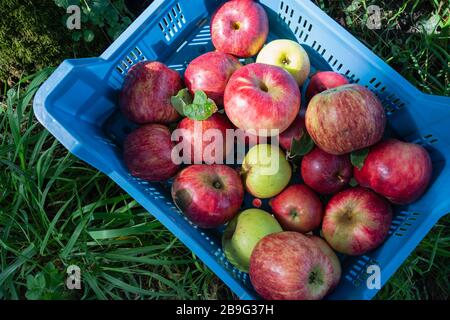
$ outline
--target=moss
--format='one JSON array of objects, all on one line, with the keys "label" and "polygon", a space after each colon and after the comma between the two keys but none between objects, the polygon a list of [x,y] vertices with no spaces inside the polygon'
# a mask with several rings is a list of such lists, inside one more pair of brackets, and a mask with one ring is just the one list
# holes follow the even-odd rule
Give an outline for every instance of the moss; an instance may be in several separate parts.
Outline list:
[{"label": "moss", "polygon": [[63,25],[64,10],[56,6],[53,0],[41,0],[37,1],[25,0],[1,0],[0,5],[0,81],[11,85],[23,74],[31,73],[44,67],[57,65],[66,58],[97,55],[106,44],[106,41],[97,41],[89,48],[82,42],[73,42],[71,32]]}]

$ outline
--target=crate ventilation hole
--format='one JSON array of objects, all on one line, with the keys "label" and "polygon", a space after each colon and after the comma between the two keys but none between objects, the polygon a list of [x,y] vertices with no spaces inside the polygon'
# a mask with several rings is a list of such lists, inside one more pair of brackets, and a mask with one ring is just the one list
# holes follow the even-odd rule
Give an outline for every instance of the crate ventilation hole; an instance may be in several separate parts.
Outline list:
[{"label": "crate ventilation hole", "polygon": [[186,20],[184,15],[180,4],[176,2],[176,4],[163,18],[158,24],[160,29],[166,40],[169,43],[174,36],[181,30],[186,23]]},{"label": "crate ventilation hole", "polygon": [[344,279],[352,283],[356,287],[358,287],[365,282],[369,275],[367,271],[368,266],[373,265],[379,265],[379,262],[371,258],[366,255],[362,255],[364,256],[359,257],[357,261],[353,264],[348,272],[344,275]]},{"label": "crate ventilation hole", "polygon": [[136,46],[129,54],[124,57],[116,67],[116,69],[121,76],[125,76],[128,70],[135,64],[141,61],[143,61],[147,60],[145,56],[141,50]]},{"label": "crate ventilation hole", "polygon": [[403,237],[408,230],[415,222],[420,214],[420,213],[416,212],[402,211],[393,217],[393,219],[390,230],[389,231],[389,236],[392,236]]}]

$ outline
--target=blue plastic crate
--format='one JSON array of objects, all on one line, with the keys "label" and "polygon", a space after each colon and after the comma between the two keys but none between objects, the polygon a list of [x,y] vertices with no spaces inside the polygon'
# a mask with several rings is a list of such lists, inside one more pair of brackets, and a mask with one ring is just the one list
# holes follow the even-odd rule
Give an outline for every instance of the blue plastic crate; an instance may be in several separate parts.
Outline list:
[{"label": "blue plastic crate", "polygon": [[[220,245],[220,230],[201,230],[188,221],[174,206],[167,185],[150,183],[131,177],[123,163],[119,144],[132,127],[117,111],[117,97],[127,70],[134,64],[142,60],[160,60],[181,73],[193,58],[212,49],[209,27],[209,18],[223,1],[217,0],[156,0],[100,57],[65,61],[39,90],[34,101],[34,110],[37,118],[69,151],[106,174],[134,198],[182,241],[201,259],[242,299],[258,298],[251,285],[247,274],[239,272],[225,258]],[[367,266],[374,263],[380,265],[382,285],[387,281],[437,221],[441,217],[450,211],[450,198],[449,194],[450,168],[447,162],[450,158],[450,98],[427,95],[420,92],[311,2],[304,0],[262,0],[270,19],[270,39],[281,38],[292,38],[304,45],[310,54],[313,69],[334,70],[344,74],[355,82],[367,86],[379,96],[387,111],[390,134],[400,137],[405,140],[421,144],[429,151],[433,161],[434,171],[432,185],[421,199],[413,204],[396,208],[396,213],[389,237],[382,247],[361,257],[342,257],[343,275],[340,285],[329,298],[334,299],[371,299],[378,291],[366,287]]]}]

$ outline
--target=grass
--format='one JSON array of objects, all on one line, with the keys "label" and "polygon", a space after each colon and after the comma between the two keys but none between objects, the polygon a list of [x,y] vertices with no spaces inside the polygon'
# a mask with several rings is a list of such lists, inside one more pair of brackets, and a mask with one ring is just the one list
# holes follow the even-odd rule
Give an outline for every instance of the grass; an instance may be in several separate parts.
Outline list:
[{"label": "grass", "polygon": [[[0,299],[53,299],[57,298],[78,299],[228,299],[234,297],[227,287],[160,223],[150,216],[131,198],[105,176],[68,153],[34,118],[30,102],[36,90],[52,69],[46,69],[36,74],[23,78],[11,89],[3,92],[0,110]],[[370,30],[365,27],[364,13],[370,2],[360,1],[336,1],[318,0],[318,4],[376,52],[414,84],[426,92],[449,95],[448,21],[432,32],[420,32],[408,33],[409,27],[427,20],[434,14],[448,20],[448,9],[443,1],[404,1],[400,6],[397,1],[384,1],[386,13],[381,30]],[[448,275],[450,251],[449,217],[445,217],[436,226],[377,295],[377,299],[448,299],[450,288]],[[82,272],[83,290],[65,290],[66,267],[77,264]]]}]

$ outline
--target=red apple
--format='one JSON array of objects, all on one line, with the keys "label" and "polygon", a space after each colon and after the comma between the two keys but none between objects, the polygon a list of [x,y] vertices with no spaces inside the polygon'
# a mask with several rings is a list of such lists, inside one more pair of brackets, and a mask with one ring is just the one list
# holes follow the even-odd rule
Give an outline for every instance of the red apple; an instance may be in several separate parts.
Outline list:
[{"label": "red apple", "polygon": [[204,91],[208,97],[214,100],[216,104],[222,106],[223,104],[223,97],[226,85],[232,74],[242,66],[236,58],[228,54],[216,51],[214,52],[209,52],[198,57],[191,62],[186,69],[184,77],[187,87],[193,95],[198,90]]},{"label": "red apple", "polygon": [[244,190],[239,174],[233,168],[223,165],[192,165],[181,171],[174,180],[172,187],[172,196],[175,204],[192,222],[202,228],[216,228],[231,220],[238,213],[243,202]]},{"label": "red apple", "polygon": [[304,116],[298,114],[294,121],[287,130],[280,134],[279,139],[280,146],[286,151],[290,151],[291,149],[291,144],[294,137],[297,140],[301,139],[301,138],[306,131],[305,124]]},{"label": "red apple", "polygon": [[175,175],[179,167],[172,162],[171,155],[173,144],[171,138],[171,134],[168,128],[163,125],[155,124],[147,124],[137,129],[127,136],[124,143],[124,161],[130,172],[133,176],[150,181],[161,181],[166,180]]},{"label": "red apple", "polygon": [[342,190],[347,186],[352,176],[353,170],[349,155],[332,155],[317,147],[303,157],[301,164],[301,174],[303,179],[306,184],[317,192],[323,194],[332,194]]},{"label": "red apple", "polygon": [[126,117],[132,121],[140,124],[149,123],[170,123],[176,121],[179,117],[179,113],[171,106],[171,97],[175,95],[182,89],[183,85],[180,75],[175,71],[170,69],[162,63],[155,61],[151,62],[147,61],[138,63],[131,68],[126,76],[125,81],[120,96],[120,106],[123,113]]},{"label": "red apple", "polygon": [[245,130],[256,130],[257,135],[261,136],[276,135],[271,130],[278,130],[280,134],[287,129],[295,119],[300,110],[300,91],[294,78],[287,72],[280,67],[254,63],[241,68],[233,74],[225,90],[224,102],[226,114],[233,124],[239,128]]},{"label": "red apple", "polygon": [[344,154],[373,145],[382,138],[386,124],[386,116],[383,107],[377,97],[369,90],[362,86],[354,84],[350,84],[327,90],[314,96],[309,103],[306,113],[305,121],[307,130],[316,144],[323,150],[329,153],[339,155]]},{"label": "red apple", "polygon": [[306,185],[291,185],[280,194],[271,200],[270,203],[273,213],[283,228],[284,230],[295,231],[305,233],[312,231],[320,226],[323,215],[323,207],[321,202],[317,195]]},{"label": "red apple", "polygon": [[[203,121],[198,121],[188,118],[184,118],[178,125],[182,139],[186,139],[188,141],[182,143],[190,144],[191,148],[191,152],[190,163],[200,163],[205,162],[209,164],[216,163],[225,159],[233,150],[232,145],[227,146],[226,142],[227,140],[226,133],[227,129],[232,129],[234,128],[225,115],[218,113],[214,113],[211,117]],[[221,150],[216,150],[212,148],[211,152],[207,152],[209,147],[214,145],[221,148]],[[216,152],[220,151],[223,153],[223,157],[216,156]],[[218,141],[219,137],[221,137],[222,142]]]},{"label": "red apple", "polygon": [[240,57],[250,57],[256,55],[262,48],[267,38],[269,31],[269,26],[268,17],[263,7],[259,4],[253,1],[233,0],[225,3],[220,7],[212,17],[211,26],[211,35],[214,46],[219,51],[231,54]]},{"label": "red apple", "polygon": [[367,157],[361,170],[354,168],[354,174],[355,178],[361,186],[367,187],[382,195],[395,204],[406,204],[411,203],[418,199],[425,191],[430,182],[432,171],[432,165],[430,157],[427,151],[422,147],[416,144],[408,143],[394,139],[390,139],[381,142],[371,148]]},{"label": "red apple", "polygon": [[338,73],[331,71],[319,71],[312,76],[306,92],[306,97],[308,101],[314,96],[326,90],[338,87],[344,85],[349,84],[348,79],[344,76]]},{"label": "red apple", "polygon": [[332,263],[329,257],[325,255],[313,241],[301,233],[285,231],[285,232],[273,233],[262,238],[255,247],[251,255],[249,273],[251,282],[255,290],[263,299],[272,300],[317,300],[323,298],[330,290],[334,282],[333,276],[334,272]]},{"label": "red apple", "polygon": [[333,282],[331,287],[330,290],[331,291],[335,288],[336,288],[340,281],[342,270],[340,262],[338,258],[335,253],[325,240],[317,236],[311,235],[306,235],[313,241],[314,241],[319,248],[331,261],[331,262],[333,269]]},{"label": "red apple", "polygon": [[329,202],[326,208],[322,226],[322,232],[324,237],[333,249],[339,252],[350,255],[361,255],[380,246],[387,236],[392,220],[392,210],[390,204],[386,200],[369,189],[358,187],[345,190],[335,195]]}]

